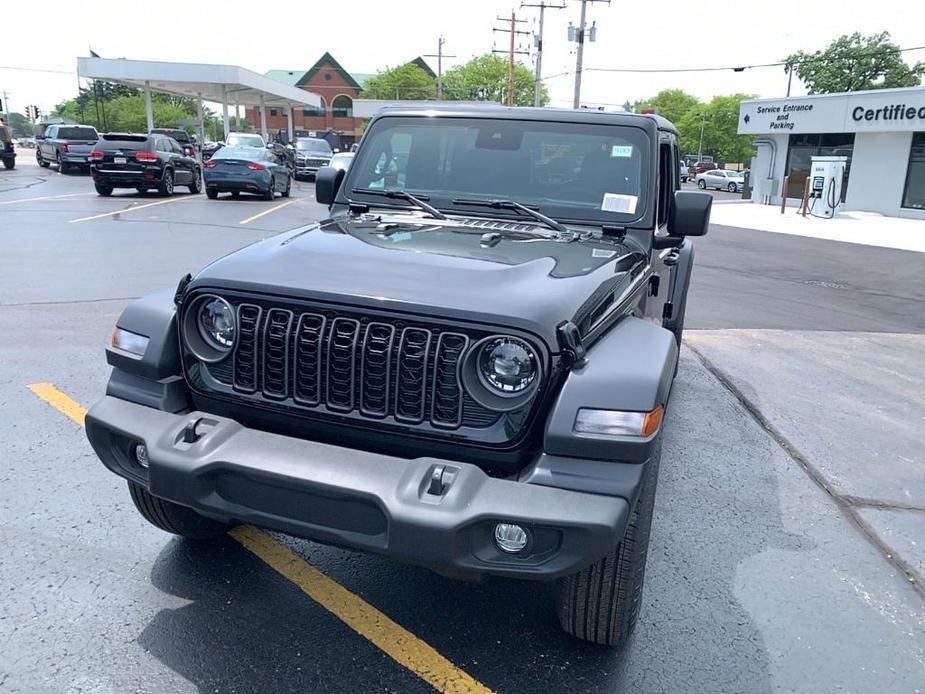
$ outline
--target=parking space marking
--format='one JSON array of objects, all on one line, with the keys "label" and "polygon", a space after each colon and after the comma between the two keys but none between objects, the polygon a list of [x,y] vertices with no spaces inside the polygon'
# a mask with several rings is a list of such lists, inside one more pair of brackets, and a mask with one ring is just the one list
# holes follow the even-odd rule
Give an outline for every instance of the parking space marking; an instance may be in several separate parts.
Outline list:
[{"label": "parking space marking", "polygon": [[128,207],[113,211],[71,220],[67,223],[76,223],[94,220],[121,214],[155,206],[178,202],[190,199],[196,199],[192,196],[187,197],[177,198],[172,197],[164,200],[138,205]]},{"label": "parking space marking", "polygon": [[[229,535],[258,558],[296,586],[303,592],[360,635],[443,694],[491,694],[492,690],[455,665],[431,646],[404,628],[373,606],[310,564],[267,534],[253,527],[241,525],[229,531]],[[83,427],[86,409],[50,383],[35,383],[28,386],[29,390]]]},{"label": "parking space marking", "polygon": [[491,690],[452,663],[432,647],[402,627],[379,610],[335,581],[265,533],[249,526],[239,526],[228,532],[231,536],[275,570],[296,585],[305,593],[352,629],[367,639],[400,664],[415,673],[438,691],[449,694],[466,693],[488,694]]},{"label": "parking space marking", "polygon": [[29,389],[40,398],[81,426],[84,426],[85,417],[87,410],[81,405],[59,390],[52,383],[37,383],[28,385]]},{"label": "parking space marking", "polygon": [[44,196],[4,201],[0,201],[0,205],[5,205],[23,202],[30,202],[71,197],[95,195],[95,193],[77,193],[56,195]]},{"label": "parking space marking", "polygon": [[290,199],[252,216],[240,221],[239,224],[244,225],[280,209],[296,202],[296,199]]}]

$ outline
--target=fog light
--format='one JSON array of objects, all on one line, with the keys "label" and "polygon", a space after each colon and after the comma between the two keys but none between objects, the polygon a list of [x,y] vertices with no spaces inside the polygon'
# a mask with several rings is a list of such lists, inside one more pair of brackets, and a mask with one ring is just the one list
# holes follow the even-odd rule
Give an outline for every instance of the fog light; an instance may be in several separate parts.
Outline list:
[{"label": "fog light", "polygon": [[137,462],[140,466],[147,469],[149,465],[148,454],[145,444],[137,444],[134,450],[134,454]]},{"label": "fog light", "polygon": [[513,554],[521,551],[526,547],[528,540],[528,535],[524,528],[515,524],[500,523],[495,526],[494,533],[495,544],[504,552]]}]

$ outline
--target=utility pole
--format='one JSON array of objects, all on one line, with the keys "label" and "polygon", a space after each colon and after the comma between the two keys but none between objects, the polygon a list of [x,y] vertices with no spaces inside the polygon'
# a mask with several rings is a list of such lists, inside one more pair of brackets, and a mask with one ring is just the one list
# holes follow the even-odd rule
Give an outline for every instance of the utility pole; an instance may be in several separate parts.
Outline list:
[{"label": "utility pole", "polygon": [[701,127],[699,144],[698,151],[698,159],[697,157],[698,165],[702,160],[702,153],[706,112],[702,110],[701,115]]},{"label": "utility pole", "polygon": [[596,22],[592,22],[592,26],[586,29],[586,11],[588,3],[602,1],[610,5],[610,0],[581,0],[580,22],[577,28],[570,24],[569,27],[569,40],[577,43],[576,69],[575,74],[574,89],[573,108],[578,109],[580,105],[580,100],[583,60],[583,52],[585,39],[591,42],[596,41]]},{"label": "utility pole", "polygon": [[443,50],[443,46],[445,42],[445,39],[442,35],[438,37],[438,50],[437,54],[427,54],[421,57],[436,57],[438,60],[437,83],[437,100],[443,100],[443,78],[442,59],[445,57],[450,58],[457,57],[454,55],[444,55]]},{"label": "utility pole", "polygon": [[534,98],[534,107],[540,106],[540,102],[542,81],[542,63],[544,20],[544,12],[547,7],[551,9],[564,9],[566,5],[548,4],[543,0],[538,4],[528,4],[522,3],[520,8],[531,7],[539,8],[538,32],[534,36],[534,42],[536,49],[535,83]]},{"label": "utility pole", "polygon": [[516,30],[517,23],[525,23],[527,20],[518,20],[514,11],[512,11],[510,18],[495,17],[498,21],[509,22],[510,28],[503,29],[494,27],[493,32],[510,33],[509,46],[508,51],[493,50],[493,53],[508,53],[509,58],[508,75],[508,84],[506,102],[508,106],[513,106],[514,88],[514,80],[515,54],[528,54],[528,51],[519,50],[515,50],[515,43],[516,35],[527,35],[531,32]]}]

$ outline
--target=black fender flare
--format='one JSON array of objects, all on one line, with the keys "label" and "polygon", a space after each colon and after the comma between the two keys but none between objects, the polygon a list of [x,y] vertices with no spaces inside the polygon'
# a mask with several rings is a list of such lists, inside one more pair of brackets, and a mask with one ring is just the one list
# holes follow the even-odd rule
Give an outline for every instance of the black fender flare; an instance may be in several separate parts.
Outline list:
[{"label": "black fender flare", "polygon": [[649,458],[659,431],[647,438],[602,436],[574,432],[574,425],[579,409],[584,408],[638,412],[649,412],[667,404],[678,358],[678,346],[671,332],[651,322],[635,317],[625,317],[612,328],[588,350],[585,364],[569,373],[550,412],[544,436],[544,451],[547,455],[599,460],[643,462]]}]

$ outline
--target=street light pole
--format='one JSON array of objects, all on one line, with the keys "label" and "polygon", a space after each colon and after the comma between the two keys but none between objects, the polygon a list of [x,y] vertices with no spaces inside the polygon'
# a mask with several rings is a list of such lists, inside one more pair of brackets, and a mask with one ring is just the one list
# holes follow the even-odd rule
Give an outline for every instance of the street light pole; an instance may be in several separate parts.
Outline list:
[{"label": "street light pole", "polygon": [[538,27],[538,31],[534,36],[536,51],[534,106],[540,106],[542,91],[542,62],[543,46],[544,24],[544,14],[546,8],[555,9],[565,9],[565,4],[548,4],[545,0],[541,0],[538,4],[521,3],[521,8],[531,8],[535,7],[539,9]]},{"label": "street light pole", "polygon": [[704,132],[706,112],[701,112],[701,127],[699,144],[698,151],[698,163],[702,162],[702,153]]}]

